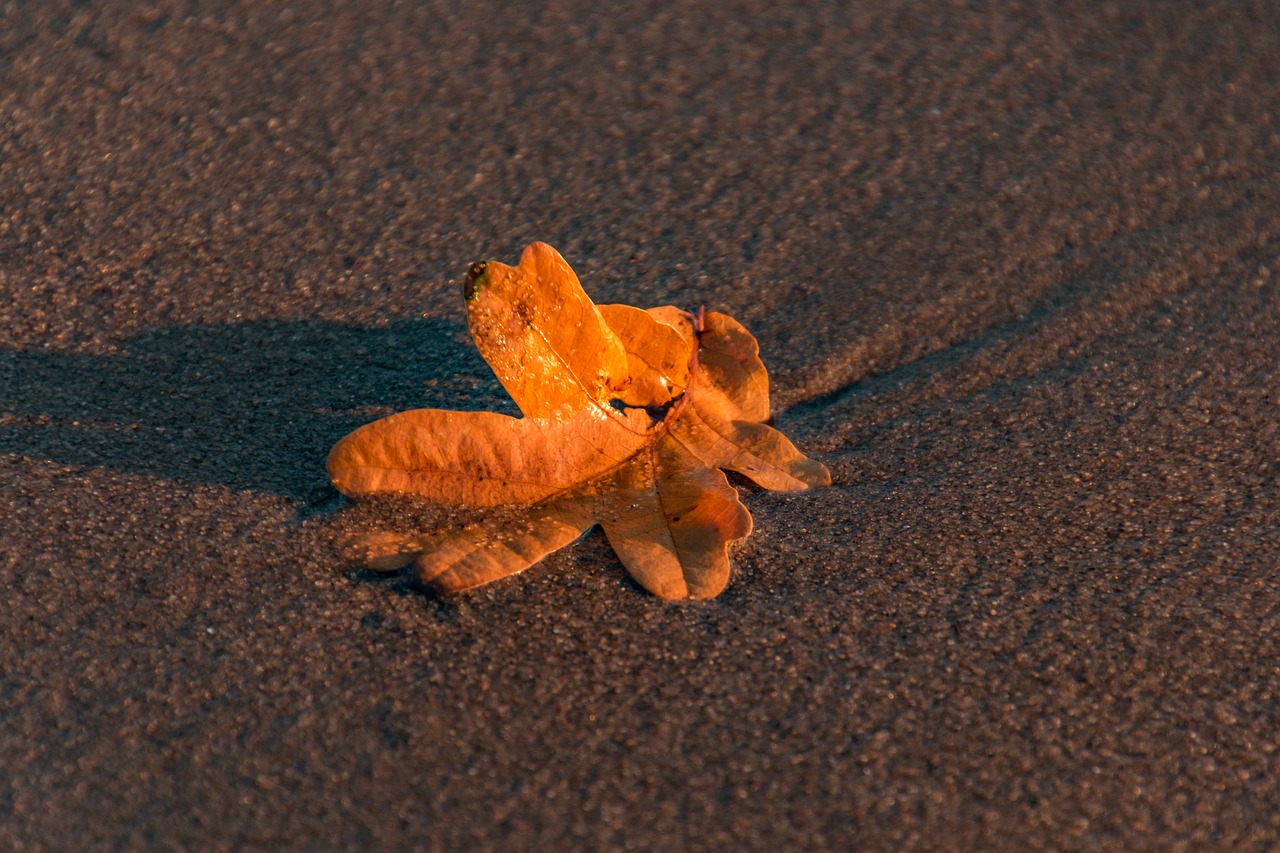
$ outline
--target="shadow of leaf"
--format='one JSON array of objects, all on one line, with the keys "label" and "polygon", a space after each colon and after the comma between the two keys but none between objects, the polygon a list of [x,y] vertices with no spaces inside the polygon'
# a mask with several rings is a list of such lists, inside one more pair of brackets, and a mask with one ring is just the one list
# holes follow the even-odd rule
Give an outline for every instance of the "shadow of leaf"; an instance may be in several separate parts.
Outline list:
[{"label": "shadow of leaf", "polygon": [[363,423],[403,409],[422,407],[515,410],[466,336],[464,324],[416,318],[373,329],[314,322],[271,321],[229,325],[194,325],[153,330],[126,341],[115,355],[89,355],[40,350],[0,350],[0,453],[64,464],[105,467],[185,482],[273,492],[314,505],[334,497],[323,465],[332,443]]}]

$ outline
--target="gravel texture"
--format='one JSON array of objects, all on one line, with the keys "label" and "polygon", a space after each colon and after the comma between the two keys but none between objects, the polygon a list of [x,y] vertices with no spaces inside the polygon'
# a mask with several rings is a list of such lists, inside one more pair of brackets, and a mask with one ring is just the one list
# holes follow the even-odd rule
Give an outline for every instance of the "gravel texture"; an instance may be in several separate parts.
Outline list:
[{"label": "gravel texture", "polygon": [[[0,772],[0,847],[13,850],[169,849],[688,850],[1267,850],[1280,846],[1280,95],[1280,14],[1261,2],[625,3],[48,2],[0,3]],[[512,580],[448,599],[344,565],[332,542],[348,530],[422,525],[426,511],[392,502],[344,505],[322,466],[332,442],[370,419],[415,406],[514,411],[467,337],[458,284],[474,259],[514,260],[532,239],[559,247],[597,301],[708,307],[735,315],[758,337],[773,379],[776,424],[834,472],[832,488],[790,496],[740,486],[757,525],[721,598],[687,607],[660,602],[631,583],[598,531]]]}]

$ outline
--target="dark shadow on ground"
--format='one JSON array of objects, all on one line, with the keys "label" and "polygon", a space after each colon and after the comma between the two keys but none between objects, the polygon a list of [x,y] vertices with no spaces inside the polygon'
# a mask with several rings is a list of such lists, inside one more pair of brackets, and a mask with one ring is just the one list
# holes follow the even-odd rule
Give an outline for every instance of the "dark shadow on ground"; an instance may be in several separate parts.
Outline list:
[{"label": "dark shadow on ground", "polygon": [[199,325],[152,330],[125,342],[117,353],[103,356],[36,350],[0,352],[0,453],[70,465],[101,466],[183,482],[274,492],[312,504],[328,502],[334,495],[324,470],[325,455],[336,440],[359,425],[398,410],[421,407],[495,409],[514,413],[514,408],[467,337],[463,324],[416,318],[373,329],[314,322],[259,322],[231,325]]}]

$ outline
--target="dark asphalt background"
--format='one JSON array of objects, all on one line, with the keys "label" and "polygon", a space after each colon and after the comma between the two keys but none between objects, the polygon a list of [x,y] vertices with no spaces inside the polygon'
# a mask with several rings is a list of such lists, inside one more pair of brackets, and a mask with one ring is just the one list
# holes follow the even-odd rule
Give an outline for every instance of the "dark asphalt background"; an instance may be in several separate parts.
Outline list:
[{"label": "dark asphalt background", "polygon": [[[1280,846],[1280,406],[1280,15],[1272,2],[600,3],[14,2],[0,5],[0,848],[20,850],[159,849],[1182,849],[1261,850]],[[514,409],[468,341],[458,286],[470,261],[514,260],[535,238],[559,247],[597,300],[725,310],[755,332],[773,376],[777,425],[832,469],[836,484],[821,492],[779,496],[742,485],[757,531],[737,552],[730,589],[711,603],[672,606],[637,589],[597,532],[515,579],[447,600],[343,565],[331,543],[346,530],[424,524],[424,508],[341,505],[322,470],[328,446],[356,425],[406,407]]]}]

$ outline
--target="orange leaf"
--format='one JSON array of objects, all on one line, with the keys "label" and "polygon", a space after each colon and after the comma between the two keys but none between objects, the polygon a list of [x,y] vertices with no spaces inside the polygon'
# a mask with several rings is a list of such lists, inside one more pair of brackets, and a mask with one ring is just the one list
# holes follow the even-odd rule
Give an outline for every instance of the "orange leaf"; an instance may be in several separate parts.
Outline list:
[{"label": "orange leaf", "polygon": [[642,408],[662,406],[678,398],[688,385],[692,340],[688,332],[678,325],[662,322],[662,316],[626,305],[603,305],[598,307],[606,322],[613,329],[625,350],[630,381],[625,394],[620,398],[628,405]]},{"label": "orange leaf", "polygon": [[715,597],[729,580],[728,543],[746,537],[752,529],[751,517],[722,473],[705,465],[668,434],[637,455],[632,463],[618,470],[612,484],[627,501],[616,501],[599,519],[611,545],[633,577],[648,590],[666,599]]},{"label": "orange leaf", "polygon": [[625,462],[648,441],[649,420],[640,413],[606,413],[588,407],[563,418],[518,419],[490,412],[460,412],[426,409],[403,412],[363,426],[339,441],[328,457],[328,471],[336,488],[352,496],[386,493],[415,494],[436,501],[478,507],[536,503],[566,491]]},{"label": "orange leaf", "polygon": [[524,251],[520,264],[514,268],[495,261],[473,264],[464,288],[469,323],[475,343],[526,418],[546,417],[567,404],[576,409],[588,404],[606,408],[608,400],[624,389],[628,381],[625,348],[580,286],[578,279],[558,252],[544,243],[534,243]]},{"label": "orange leaf", "polygon": [[346,495],[412,494],[459,506],[516,508],[519,517],[481,519],[459,530],[415,536],[373,532],[348,543],[348,554],[369,568],[386,572],[413,564],[421,580],[444,592],[461,590],[519,572],[600,524],[623,564],[641,585],[665,599],[702,598],[716,596],[729,580],[728,544],[751,533],[751,517],[717,467],[740,472],[768,489],[797,490],[830,483],[827,468],[801,454],[782,434],[762,423],[769,415],[767,375],[753,337],[733,319],[716,313],[693,315],[669,306],[644,311],[623,305],[594,306],[563,259],[549,245],[534,243],[515,268],[494,262],[473,265],[464,293],[474,339],[525,417],[418,409],[368,424],[341,440],[329,454],[328,469],[335,486]]}]

